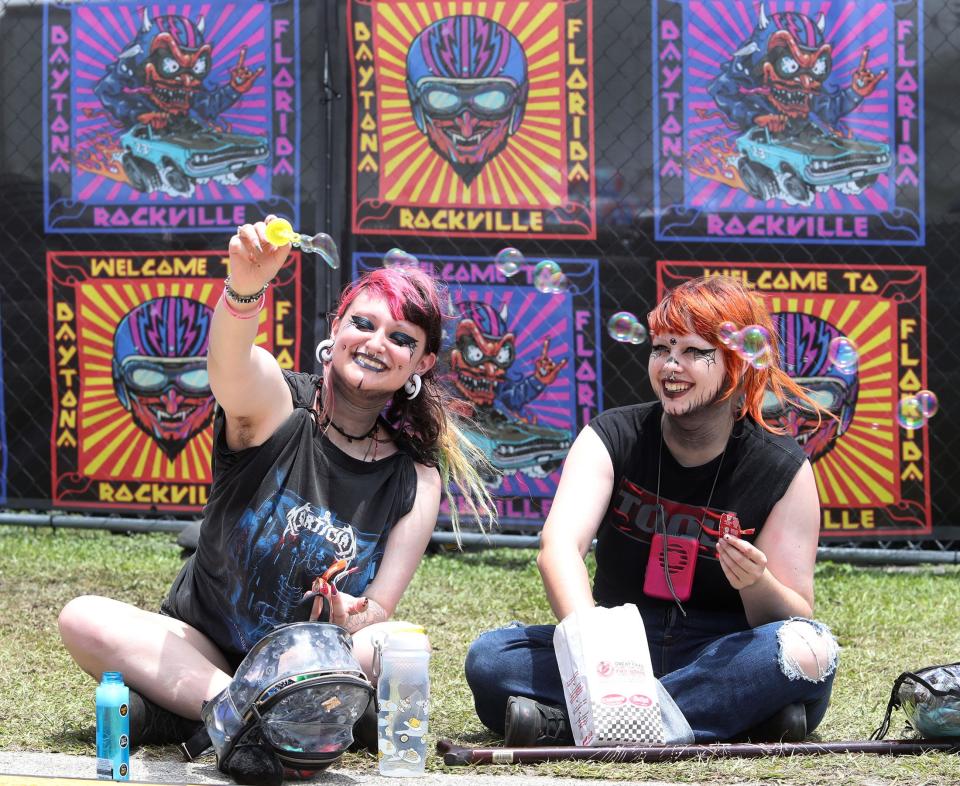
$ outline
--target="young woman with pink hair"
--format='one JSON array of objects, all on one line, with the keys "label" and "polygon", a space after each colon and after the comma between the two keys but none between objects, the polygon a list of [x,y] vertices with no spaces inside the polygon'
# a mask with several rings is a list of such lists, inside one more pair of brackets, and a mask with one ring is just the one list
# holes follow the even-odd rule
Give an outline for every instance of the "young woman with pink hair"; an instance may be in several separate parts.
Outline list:
[{"label": "young woman with pink hair", "polygon": [[[330,608],[330,621],[352,633],[354,654],[371,679],[374,644],[393,623],[389,622],[421,559],[435,525],[441,498],[455,484],[480,522],[494,523],[494,505],[477,471],[485,458],[459,431],[453,405],[435,375],[446,298],[438,283],[417,268],[378,269],[351,283],[343,293],[328,338],[316,348],[322,374],[283,371],[270,353],[255,345],[266,289],[285,261],[291,247],[274,248],[265,238],[266,221],[241,226],[229,243],[230,273],[213,317],[207,365],[210,385],[219,406],[214,425],[213,481],[195,554],[188,560],[157,614],[103,597],[83,596],[68,603],[59,617],[62,640],[80,667],[97,679],[104,670],[121,671],[131,689],[131,736],[135,744],[183,741],[197,727],[202,703],[224,690],[247,651],[276,626],[306,617],[312,608],[303,598],[322,574],[338,562],[345,570],[342,581],[318,584]],[[277,768],[267,760],[233,776],[276,783]],[[455,527],[458,505],[450,505]]]}]

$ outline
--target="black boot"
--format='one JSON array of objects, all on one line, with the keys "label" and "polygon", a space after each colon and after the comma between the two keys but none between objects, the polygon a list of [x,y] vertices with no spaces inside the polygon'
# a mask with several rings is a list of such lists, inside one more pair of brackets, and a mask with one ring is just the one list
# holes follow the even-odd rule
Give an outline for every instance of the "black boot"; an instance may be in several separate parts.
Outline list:
[{"label": "black boot", "polygon": [[187,740],[203,726],[201,721],[188,719],[160,707],[131,689],[129,693],[129,717],[130,739],[132,746],[149,745],[179,744]]},{"label": "black boot", "polygon": [[366,751],[376,756],[378,752],[378,714],[375,698],[371,698],[367,708],[353,726],[353,741],[348,750],[352,752]]},{"label": "black boot", "polygon": [[802,742],[807,736],[806,710],[804,703],[793,703],[785,706],[764,721],[743,733],[743,738],[755,742]]},{"label": "black boot", "polygon": [[218,761],[218,769],[233,778],[237,784],[250,784],[254,786],[281,786],[284,775],[283,767],[275,753],[263,740],[259,728],[248,734],[236,744],[225,762]]},{"label": "black boot", "polygon": [[507,704],[505,718],[505,747],[535,747],[573,745],[574,741],[565,710],[559,708],[543,704],[526,697],[509,697]]}]

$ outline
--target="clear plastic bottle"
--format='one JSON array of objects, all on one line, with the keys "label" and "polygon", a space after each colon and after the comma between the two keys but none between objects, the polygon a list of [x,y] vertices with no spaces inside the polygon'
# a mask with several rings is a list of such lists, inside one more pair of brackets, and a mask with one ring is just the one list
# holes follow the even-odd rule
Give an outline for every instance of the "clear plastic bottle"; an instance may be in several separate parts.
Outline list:
[{"label": "clear plastic bottle", "polygon": [[129,768],[129,689],[125,686],[120,672],[104,672],[100,684],[96,690],[97,762],[97,777],[102,779],[126,781],[130,779]]},{"label": "clear plastic bottle", "polygon": [[426,736],[428,729],[429,693],[429,644],[423,628],[407,628],[389,633],[383,645],[377,691],[379,708],[378,723],[378,749],[379,771],[382,775],[405,777],[424,774],[427,751]]}]

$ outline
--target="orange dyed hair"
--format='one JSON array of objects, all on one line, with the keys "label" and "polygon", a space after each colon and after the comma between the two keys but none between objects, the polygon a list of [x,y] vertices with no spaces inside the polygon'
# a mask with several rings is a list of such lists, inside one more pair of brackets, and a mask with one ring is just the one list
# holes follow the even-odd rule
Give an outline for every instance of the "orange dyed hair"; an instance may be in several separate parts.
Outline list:
[{"label": "orange dyed hair", "polygon": [[[648,327],[652,334],[674,333],[678,335],[694,333],[707,340],[721,352],[727,377],[727,385],[720,400],[727,400],[740,391],[745,398],[739,418],[749,414],[757,423],[772,433],[784,433],[782,429],[767,424],[762,418],[762,403],[765,390],[770,389],[782,404],[789,396],[791,403],[804,405],[821,416],[829,413],[813,401],[803,388],[798,385],[780,367],[779,346],[775,328],[761,296],[748,290],[739,280],[725,276],[710,276],[689,280],[670,291],[648,315]],[[757,369],[720,340],[719,329],[724,322],[731,322],[740,330],[749,325],[762,326],[770,336],[770,362],[767,368]]]}]

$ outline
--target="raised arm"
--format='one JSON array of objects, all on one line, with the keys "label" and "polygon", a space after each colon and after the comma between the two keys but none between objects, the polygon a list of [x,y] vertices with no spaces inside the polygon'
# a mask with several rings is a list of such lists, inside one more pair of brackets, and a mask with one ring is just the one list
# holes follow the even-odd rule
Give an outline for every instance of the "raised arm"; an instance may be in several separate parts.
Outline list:
[{"label": "raised arm", "polygon": [[[262,300],[246,303],[236,302],[226,292],[214,311],[207,362],[211,390],[226,416],[226,440],[231,450],[260,444],[267,439],[292,411],[292,400],[278,364],[270,353],[254,344],[259,324],[258,313]],[[229,243],[230,270],[229,289],[243,298],[254,295],[272,280],[283,264],[290,249],[289,245],[278,249],[267,242],[264,234],[266,223],[242,225]]]},{"label": "raised arm", "polygon": [[814,586],[813,577],[820,526],[819,503],[814,475],[809,462],[805,461],[784,494],[771,511],[760,534],[753,545],[736,538],[718,544],[718,553],[722,568],[733,586],[740,591],[748,622],[754,627],[765,623],[788,619],[793,616],[812,617],[814,607]]},{"label": "raised arm", "polygon": [[584,560],[608,506],[613,490],[614,471],[609,452],[597,434],[588,425],[579,434],[566,458],[558,488],[543,530],[537,562],[550,604],[559,621],[574,611],[594,605],[588,572]]}]

